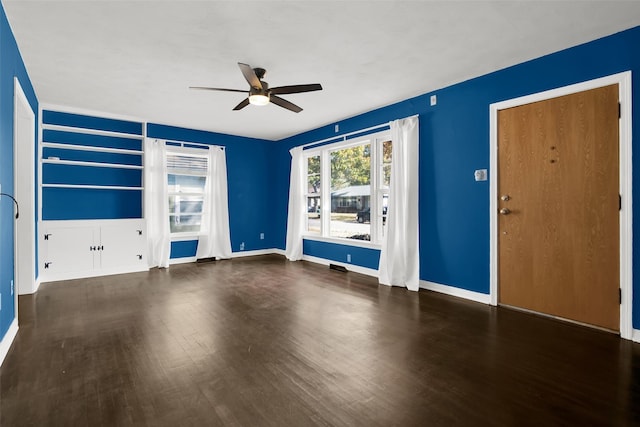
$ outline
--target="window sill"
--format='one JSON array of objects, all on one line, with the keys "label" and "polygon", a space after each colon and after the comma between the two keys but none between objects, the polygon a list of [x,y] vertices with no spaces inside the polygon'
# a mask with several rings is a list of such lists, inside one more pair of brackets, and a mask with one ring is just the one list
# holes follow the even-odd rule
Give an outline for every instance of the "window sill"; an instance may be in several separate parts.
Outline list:
[{"label": "window sill", "polygon": [[173,241],[184,241],[199,240],[200,234],[199,232],[187,232],[185,233],[174,233],[170,234],[170,240]]},{"label": "window sill", "polygon": [[349,246],[361,247],[370,249],[381,250],[381,244],[361,240],[341,238],[329,237],[314,235],[303,235],[303,240],[310,240],[328,243],[344,245]]}]

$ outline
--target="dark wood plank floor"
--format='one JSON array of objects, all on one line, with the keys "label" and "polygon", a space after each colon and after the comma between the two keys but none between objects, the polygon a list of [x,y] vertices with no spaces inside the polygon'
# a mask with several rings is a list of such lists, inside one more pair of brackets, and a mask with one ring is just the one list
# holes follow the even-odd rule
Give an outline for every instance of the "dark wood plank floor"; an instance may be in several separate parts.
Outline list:
[{"label": "dark wood plank floor", "polygon": [[143,273],[43,284],[36,295],[20,297],[20,331],[0,371],[1,391],[0,426],[106,426],[125,425],[170,426],[553,426],[640,425],[640,346],[607,333],[501,308],[490,307],[430,292],[411,293],[403,289],[378,286],[375,279],[352,273],[345,274],[305,262],[291,263],[276,255],[201,264],[185,264]]}]

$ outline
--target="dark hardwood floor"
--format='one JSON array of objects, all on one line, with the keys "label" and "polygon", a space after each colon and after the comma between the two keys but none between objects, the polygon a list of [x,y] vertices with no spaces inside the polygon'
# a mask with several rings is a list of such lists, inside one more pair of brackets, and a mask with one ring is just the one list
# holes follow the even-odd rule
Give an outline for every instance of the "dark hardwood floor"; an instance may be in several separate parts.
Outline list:
[{"label": "dark hardwood floor", "polygon": [[417,293],[377,285],[375,279],[353,273],[342,273],[305,262],[291,263],[276,255],[198,264],[173,265],[169,270],[43,284],[36,295],[19,297],[20,331],[0,371],[1,391],[0,426],[115,426],[119,425],[182,426],[592,426],[640,425],[640,346],[611,334],[502,308],[491,307],[425,291]]}]

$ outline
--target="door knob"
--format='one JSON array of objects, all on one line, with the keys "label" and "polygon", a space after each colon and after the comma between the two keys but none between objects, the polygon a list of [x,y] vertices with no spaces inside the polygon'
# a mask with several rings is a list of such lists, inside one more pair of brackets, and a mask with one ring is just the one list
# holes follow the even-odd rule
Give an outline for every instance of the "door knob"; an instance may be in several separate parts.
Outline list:
[{"label": "door knob", "polygon": [[506,208],[501,208],[503,209],[500,209],[499,213],[502,215],[507,215],[511,213],[510,209]]},{"label": "door knob", "polygon": [[508,201],[512,198],[509,195],[505,194],[506,195],[502,195],[501,198],[502,201]]}]

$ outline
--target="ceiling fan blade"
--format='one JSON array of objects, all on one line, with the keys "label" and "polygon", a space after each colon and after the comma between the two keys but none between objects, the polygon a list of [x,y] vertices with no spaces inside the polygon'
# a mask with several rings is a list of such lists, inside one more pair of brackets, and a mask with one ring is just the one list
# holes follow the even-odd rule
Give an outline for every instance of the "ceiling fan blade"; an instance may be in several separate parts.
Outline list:
[{"label": "ceiling fan blade", "polygon": [[270,95],[270,101],[275,104],[279,106],[294,112],[298,113],[303,110],[302,108],[284,99],[274,95]]},{"label": "ceiling fan blade", "polygon": [[272,88],[270,91],[271,94],[288,94],[308,92],[322,90],[322,86],[319,84],[304,84],[302,85],[297,85],[283,86]]},{"label": "ceiling fan blade", "polygon": [[255,72],[251,66],[247,64],[242,63],[238,63],[242,73],[249,84],[253,87],[258,89],[262,89],[262,85]]},{"label": "ceiling fan blade", "polygon": [[239,110],[249,105],[249,100],[250,99],[246,98],[241,102],[237,105],[237,106],[233,108],[234,111]]},{"label": "ceiling fan blade", "polygon": [[246,93],[249,91],[245,90],[230,89],[224,88],[202,87],[195,87],[191,86],[188,88],[192,89],[209,90],[215,91],[219,91],[234,92]]}]

